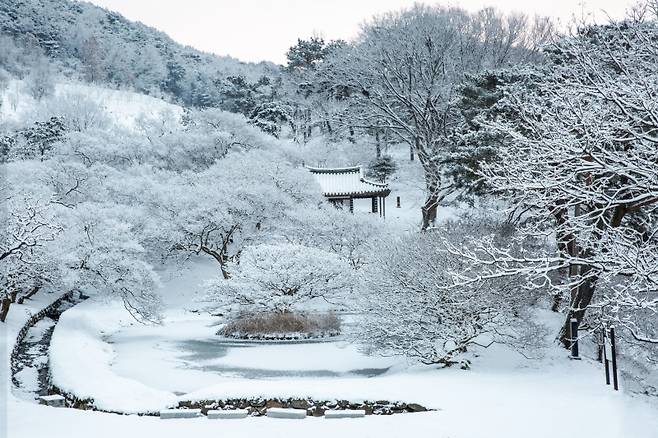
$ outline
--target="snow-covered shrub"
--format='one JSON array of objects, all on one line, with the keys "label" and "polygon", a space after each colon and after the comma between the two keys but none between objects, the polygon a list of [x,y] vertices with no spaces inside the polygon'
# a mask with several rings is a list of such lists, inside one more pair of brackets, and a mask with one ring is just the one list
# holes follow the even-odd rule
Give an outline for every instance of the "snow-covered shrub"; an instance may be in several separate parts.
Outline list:
[{"label": "snow-covered shrub", "polygon": [[262,312],[285,313],[303,311],[302,305],[315,298],[329,298],[348,288],[351,281],[351,268],[347,263],[336,255],[319,249],[295,244],[280,243],[275,245],[271,244],[264,244],[247,247],[242,253],[238,264],[234,263],[229,269],[231,276],[230,280],[218,279],[208,283],[209,292],[208,299],[212,303],[211,307],[218,307],[252,313]]},{"label": "snow-covered shrub", "polygon": [[507,336],[514,337],[510,320],[524,314],[534,295],[524,291],[519,295],[523,278],[488,279],[464,286],[455,285],[451,272],[467,269],[468,261],[455,256],[442,249],[443,239],[463,243],[479,233],[494,232],[502,239],[507,230],[496,230],[494,225],[481,221],[470,220],[451,223],[430,232],[405,236],[393,242],[385,242],[373,251],[370,262],[362,272],[362,282],[359,297],[364,319],[357,336],[364,341],[365,348],[389,355],[406,355],[427,364],[450,364],[471,345],[490,345],[502,331]]}]

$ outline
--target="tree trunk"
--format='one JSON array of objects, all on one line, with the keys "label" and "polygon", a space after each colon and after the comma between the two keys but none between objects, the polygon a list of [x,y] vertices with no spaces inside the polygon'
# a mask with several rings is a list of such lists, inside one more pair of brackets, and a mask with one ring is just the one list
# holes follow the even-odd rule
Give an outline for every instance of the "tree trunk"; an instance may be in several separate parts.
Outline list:
[{"label": "tree trunk", "polygon": [[220,268],[224,279],[226,280],[230,279],[230,275],[228,271],[227,272],[226,267],[224,263],[220,263]]},{"label": "tree trunk", "polygon": [[[585,314],[586,310],[590,304],[594,295],[598,279],[598,274],[591,275],[592,267],[587,265],[580,266],[579,270],[574,266],[570,267],[570,276],[580,275],[581,278],[587,278],[587,280],[581,283],[578,287],[573,289],[571,295],[571,304],[564,323],[560,333],[559,339],[565,348],[570,348],[570,319],[575,318],[580,326]],[[582,251],[577,242],[576,237],[570,239],[565,241],[567,250],[573,257],[581,257],[586,260],[592,256],[591,251]],[[613,228],[618,227],[628,211],[627,207],[623,205],[619,205],[613,210],[610,225]],[[605,224],[602,219],[599,219],[596,224],[594,235],[598,240],[602,237]],[[580,205],[577,205],[574,213],[577,216],[582,213]]]},{"label": "tree trunk", "polygon": [[380,133],[379,129],[376,129],[375,132],[375,143],[376,151],[375,149],[376,154],[376,158],[379,159],[381,156],[381,146]]},{"label": "tree trunk", "polygon": [[202,246],[201,250],[215,259],[219,263],[221,272],[222,272],[223,278],[227,280],[230,279],[230,275],[226,268],[225,257],[221,254],[206,247]]},{"label": "tree trunk", "polygon": [[551,306],[551,311],[554,312],[559,312],[562,301],[562,296],[561,292],[558,292],[553,295],[552,305]]},{"label": "tree trunk", "polygon": [[[585,314],[586,310],[592,300],[596,287],[598,276],[594,276],[581,284],[574,291],[570,307],[567,313],[565,321],[560,332],[559,339],[565,348],[570,348],[570,322],[572,318],[575,318],[580,326]],[[583,266],[581,269],[581,275],[586,277],[591,270],[591,267],[587,266]]]},{"label": "tree trunk", "polygon": [[434,225],[437,215],[438,199],[435,195],[430,194],[427,198],[424,204],[421,209],[422,213],[422,232],[428,229]]},{"label": "tree trunk", "polygon": [[433,226],[437,216],[437,211],[439,203],[446,195],[441,195],[441,185],[440,170],[434,161],[432,161],[428,154],[419,152],[419,158],[423,167],[427,196],[424,204],[421,208],[422,216],[422,230],[424,231]]},{"label": "tree trunk", "polygon": [[11,304],[11,299],[8,297],[4,297],[0,302],[0,322],[4,323],[6,320],[7,315]]}]

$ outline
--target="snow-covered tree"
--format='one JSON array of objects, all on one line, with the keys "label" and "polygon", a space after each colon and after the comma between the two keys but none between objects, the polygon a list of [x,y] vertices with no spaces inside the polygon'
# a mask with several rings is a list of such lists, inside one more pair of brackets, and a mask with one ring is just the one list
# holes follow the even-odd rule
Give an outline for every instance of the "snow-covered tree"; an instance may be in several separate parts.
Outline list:
[{"label": "snow-covered tree", "polygon": [[32,116],[37,118],[54,117],[60,119],[69,130],[81,132],[93,129],[102,129],[107,128],[110,123],[110,118],[102,103],[93,100],[80,93],[72,92],[58,95],[46,100],[44,105],[40,106],[36,112],[33,112]]},{"label": "snow-covered tree", "polygon": [[168,237],[172,242],[172,249],[208,255],[217,261],[225,278],[229,278],[228,263],[237,260],[245,246],[257,243],[259,239],[271,237],[285,220],[286,215],[299,204],[318,199],[318,191],[313,190],[316,186],[310,174],[304,169],[297,169],[265,152],[255,150],[250,152],[234,152],[203,172],[179,180],[177,184],[167,184],[161,191],[161,198],[157,201],[159,214],[171,225],[171,233]]},{"label": "snow-covered tree", "polygon": [[235,263],[230,265],[231,279],[227,281],[223,279],[212,281],[206,285],[210,291],[207,299],[212,303],[216,302],[218,307],[227,307],[249,313],[267,312],[284,313],[303,310],[299,306],[315,298],[329,299],[342,291],[348,291],[352,276],[350,266],[336,255],[316,248],[296,244],[279,243],[275,244],[263,244],[246,247],[241,256],[239,264]]},{"label": "snow-covered tree", "polygon": [[53,69],[46,58],[39,58],[32,67],[29,74],[25,80],[25,85],[28,92],[34,99],[39,100],[52,95],[54,91]]},{"label": "snow-covered tree", "polygon": [[50,156],[51,151],[55,144],[62,139],[66,131],[65,123],[63,119],[55,116],[50,118],[45,121],[36,121],[33,124],[6,137],[6,145],[3,154],[8,160],[23,159],[37,159],[42,161]]},{"label": "snow-covered tree", "polygon": [[396,171],[397,167],[396,163],[390,155],[382,155],[369,163],[367,169],[366,174],[368,177],[373,178],[378,181],[384,182]]},{"label": "snow-covered tree", "polygon": [[335,208],[327,203],[319,206],[307,205],[302,205],[289,212],[283,225],[281,234],[290,242],[319,248],[337,255],[347,262],[353,269],[359,269],[368,262],[371,244],[386,233],[381,220],[352,214],[345,210]]},{"label": "snow-covered tree", "polygon": [[412,159],[416,153],[424,171],[427,197],[422,209],[423,229],[430,227],[435,221],[438,204],[455,191],[454,181],[446,175],[445,162],[461,119],[455,104],[455,90],[465,73],[479,71],[485,68],[494,68],[536,57],[536,47],[545,41],[551,30],[550,22],[538,19],[531,25],[525,16],[502,16],[490,8],[471,15],[460,8],[432,7],[417,5],[410,9],[377,18],[365,25],[355,44],[335,51],[323,66],[322,74],[347,105],[347,115],[352,126],[367,129],[387,129],[410,146]]},{"label": "snow-covered tree", "polygon": [[291,47],[286,54],[288,62],[287,68],[290,70],[294,70],[298,69],[302,70],[307,69],[314,69],[317,63],[322,62],[326,56],[327,51],[324,39],[320,37],[313,36],[307,40],[298,39],[297,45]]},{"label": "snow-covered tree", "polygon": [[147,254],[137,234],[139,222],[134,220],[134,213],[114,203],[92,203],[80,204],[73,214],[72,222],[65,233],[63,244],[68,250],[59,262],[68,266],[69,274],[65,281],[73,287],[105,299],[120,299],[127,311],[136,319],[143,322],[158,322],[161,302],[157,293],[159,278],[152,265],[146,258]]},{"label": "snow-covered tree", "polygon": [[290,122],[291,114],[292,110],[286,105],[284,105],[279,102],[268,102],[256,106],[249,115],[249,122],[267,133],[279,138],[283,125]]},{"label": "snow-covered tree", "polygon": [[[560,289],[556,296],[567,295],[569,304],[561,339],[566,346],[569,342],[568,320],[575,318],[580,322],[590,313],[589,327],[597,328],[602,323],[613,323],[626,329],[635,339],[657,342],[655,329],[645,330],[658,314],[658,270],[658,233],[656,211],[658,203],[658,107],[658,53],[655,42],[658,37],[658,24],[654,21],[629,21],[610,25],[586,27],[548,47],[551,65],[536,71],[527,70],[519,80],[504,87],[504,95],[496,105],[498,110],[485,113],[479,125],[503,140],[496,151],[497,158],[480,166],[478,173],[495,193],[504,195],[511,204],[510,216],[521,225],[519,239],[538,236],[554,237],[554,243],[546,247],[543,255],[511,255],[506,247],[483,241],[477,249],[466,251],[454,246],[450,252],[482,265],[485,273],[456,277],[456,283],[464,285],[465,278],[479,281],[481,277],[494,278],[522,272],[534,275],[535,283],[548,283]],[[556,271],[566,272],[566,278],[557,284],[551,276]]]},{"label": "snow-covered tree", "polygon": [[63,227],[53,215],[49,201],[37,198],[27,193],[23,194],[18,194],[3,190],[2,195],[6,208],[7,217],[3,220],[6,227],[3,231],[0,247],[0,267],[2,273],[0,321],[4,322],[8,313],[10,305],[24,294],[30,294],[35,287],[38,289],[45,276],[42,272],[44,263],[43,259],[45,247],[56,239],[59,234],[63,231]]},{"label": "snow-covered tree", "polygon": [[414,358],[424,363],[450,365],[471,345],[486,346],[504,336],[515,337],[511,322],[525,312],[532,299],[530,293],[519,296],[518,291],[524,280],[521,276],[476,282],[460,287],[452,287],[451,272],[467,270],[475,276],[480,269],[462,258],[444,251],[446,240],[456,245],[468,246],[468,242],[476,236],[491,233],[497,240],[505,238],[506,228],[490,217],[485,220],[463,220],[440,227],[428,233],[404,236],[391,242],[381,242],[374,249],[369,262],[361,274],[362,283],[358,302],[364,317],[356,334],[366,348],[387,355],[403,355]]}]

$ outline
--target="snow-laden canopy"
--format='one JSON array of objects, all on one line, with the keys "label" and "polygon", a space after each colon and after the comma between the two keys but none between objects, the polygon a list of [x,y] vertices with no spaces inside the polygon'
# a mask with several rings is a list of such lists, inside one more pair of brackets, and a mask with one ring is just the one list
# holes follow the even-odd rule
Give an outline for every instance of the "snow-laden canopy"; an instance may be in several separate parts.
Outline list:
[{"label": "snow-laden canopy", "polygon": [[307,167],[314,176],[320,185],[324,196],[329,198],[340,197],[362,198],[375,197],[386,197],[390,192],[388,185],[384,183],[377,183],[365,179],[361,165],[352,167],[336,168],[323,168]]}]

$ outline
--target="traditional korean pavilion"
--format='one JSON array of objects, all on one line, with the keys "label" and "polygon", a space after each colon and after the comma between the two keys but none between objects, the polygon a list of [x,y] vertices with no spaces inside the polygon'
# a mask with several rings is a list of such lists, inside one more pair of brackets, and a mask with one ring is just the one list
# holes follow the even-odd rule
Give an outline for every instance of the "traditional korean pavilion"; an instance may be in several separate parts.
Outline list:
[{"label": "traditional korean pavilion", "polygon": [[352,166],[354,167],[334,168],[325,168],[307,167],[309,171],[313,174],[320,185],[324,196],[335,205],[340,207],[348,206],[351,213],[354,211],[354,199],[371,198],[371,210],[373,214],[379,212],[380,216],[385,217],[385,199],[390,194],[390,190],[387,184],[370,181],[366,179],[361,166]]}]

